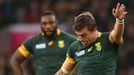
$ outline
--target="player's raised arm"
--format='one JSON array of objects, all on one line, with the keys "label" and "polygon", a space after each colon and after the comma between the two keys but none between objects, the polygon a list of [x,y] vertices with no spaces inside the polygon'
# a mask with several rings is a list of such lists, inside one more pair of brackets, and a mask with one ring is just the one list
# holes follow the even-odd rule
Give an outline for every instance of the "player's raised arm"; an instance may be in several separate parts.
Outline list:
[{"label": "player's raised arm", "polygon": [[124,4],[122,4],[118,3],[115,9],[112,10],[112,12],[115,18],[116,18],[116,22],[114,26],[114,28],[111,32],[109,38],[111,42],[115,42],[119,44],[123,44],[123,39],[122,35],[123,37],[124,27],[124,20],[127,14],[127,11],[125,10],[126,8]]}]

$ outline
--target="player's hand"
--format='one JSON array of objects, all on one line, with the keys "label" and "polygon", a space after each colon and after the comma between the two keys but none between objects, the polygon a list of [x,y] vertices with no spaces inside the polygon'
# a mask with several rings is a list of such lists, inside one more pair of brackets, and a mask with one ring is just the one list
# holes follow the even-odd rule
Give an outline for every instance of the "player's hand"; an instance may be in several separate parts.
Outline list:
[{"label": "player's hand", "polygon": [[120,20],[124,19],[126,16],[128,12],[125,10],[126,8],[124,4],[122,4],[118,3],[115,10],[114,8],[112,11],[112,12],[114,16],[115,17],[119,19]]}]

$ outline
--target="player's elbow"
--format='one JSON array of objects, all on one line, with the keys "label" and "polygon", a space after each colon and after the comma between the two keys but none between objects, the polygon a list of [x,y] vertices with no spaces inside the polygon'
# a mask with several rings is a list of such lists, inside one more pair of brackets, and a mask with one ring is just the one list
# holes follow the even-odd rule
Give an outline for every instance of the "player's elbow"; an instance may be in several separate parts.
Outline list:
[{"label": "player's elbow", "polygon": [[110,41],[111,43],[115,42],[114,43],[123,45],[124,44],[123,37],[119,37],[121,38],[111,38]]},{"label": "player's elbow", "polygon": [[12,56],[10,60],[10,63],[11,67],[15,66],[15,65],[17,62],[17,60]]},{"label": "player's elbow", "polygon": [[116,40],[117,45],[118,44],[124,45],[122,44],[124,44],[123,37],[122,37]]},{"label": "player's elbow", "polygon": [[12,68],[13,67],[17,65],[18,64],[20,64],[19,59],[17,56],[13,55],[10,60],[10,64]]},{"label": "player's elbow", "polygon": [[22,55],[17,51],[16,51],[11,58],[10,63],[11,65],[20,64],[24,61],[25,57]]},{"label": "player's elbow", "polygon": [[113,43],[114,42],[118,44],[123,44],[124,43],[123,40],[123,35],[120,31],[120,33],[116,33],[114,29],[110,34],[109,39],[111,40],[109,41]]}]

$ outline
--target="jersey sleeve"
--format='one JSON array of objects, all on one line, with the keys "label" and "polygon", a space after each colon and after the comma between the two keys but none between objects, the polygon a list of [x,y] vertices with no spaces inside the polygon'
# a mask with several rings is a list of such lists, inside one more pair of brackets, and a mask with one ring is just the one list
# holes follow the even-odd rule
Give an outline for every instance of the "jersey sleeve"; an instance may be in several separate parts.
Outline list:
[{"label": "jersey sleeve", "polygon": [[75,59],[74,58],[74,52],[75,50],[72,45],[68,48],[66,56],[66,60],[70,63],[76,63]]},{"label": "jersey sleeve", "polygon": [[30,53],[34,52],[32,51],[33,45],[33,41],[32,40],[34,39],[30,38],[28,39],[22,43],[20,47],[19,46],[18,50],[24,57],[28,57],[30,54]]},{"label": "jersey sleeve", "polygon": [[108,36],[110,36],[110,32],[105,32],[104,35],[106,40],[112,45],[116,47],[120,47],[118,46],[120,45],[115,42],[113,42],[113,40]]}]

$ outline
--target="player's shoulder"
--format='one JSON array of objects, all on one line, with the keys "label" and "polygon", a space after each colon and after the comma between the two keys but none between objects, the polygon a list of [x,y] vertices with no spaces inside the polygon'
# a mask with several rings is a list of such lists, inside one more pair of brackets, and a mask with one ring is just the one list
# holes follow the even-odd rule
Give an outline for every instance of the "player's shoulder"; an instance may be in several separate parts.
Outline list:
[{"label": "player's shoulder", "polygon": [[37,33],[39,34],[36,34],[27,38],[27,41],[33,41],[39,39],[41,37],[41,33]]},{"label": "player's shoulder", "polygon": [[116,47],[117,49],[119,46],[120,45],[116,43],[111,41],[110,37],[109,39],[110,33],[111,32],[103,32],[101,38],[101,40],[106,41],[104,42],[108,44],[107,45],[111,46],[111,45]]},{"label": "player's shoulder", "polygon": [[78,40],[74,41],[70,46],[70,47],[75,48],[79,47],[80,45],[80,41]]},{"label": "player's shoulder", "polygon": [[75,53],[78,49],[80,46],[79,47],[80,44],[78,40],[77,40],[71,44],[68,49],[68,51],[67,51],[70,56],[73,57]]},{"label": "player's shoulder", "polygon": [[107,46],[108,44],[111,45],[110,39],[109,38],[110,32],[102,32],[101,39],[104,43],[104,40],[106,44],[107,42]]},{"label": "player's shoulder", "polygon": [[110,32],[101,32],[101,38],[109,38]]},{"label": "player's shoulder", "polygon": [[34,35],[29,37],[22,43],[24,46],[28,48],[29,47],[33,46],[36,42],[37,40],[40,36],[40,34],[36,34]]}]

